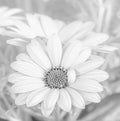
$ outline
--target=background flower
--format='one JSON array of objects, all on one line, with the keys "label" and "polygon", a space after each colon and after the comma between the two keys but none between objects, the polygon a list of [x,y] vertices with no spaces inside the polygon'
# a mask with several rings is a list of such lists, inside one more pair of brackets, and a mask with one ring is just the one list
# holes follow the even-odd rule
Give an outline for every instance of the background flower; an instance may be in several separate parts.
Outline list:
[{"label": "background flower", "polygon": [[26,18],[27,23],[20,21],[15,22],[15,26],[9,27],[10,30],[8,31],[5,30],[2,34],[11,36],[14,38],[8,40],[7,43],[19,46],[23,46],[29,42],[32,40],[30,39],[39,38],[46,42],[46,39],[44,38],[48,38],[53,34],[57,34],[59,35],[62,42],[65,46],[71,42],[73,42],[78,39],[79,40],[84,44],[82,45],[89,47],[94,50],[101,52],[110,52],[116,50],[117,48],[103,44],[108,40],[109,36],[107,34],[103,33],[98,33],[93,31],[94,26],[95,26],[93,22],[86,22],[84,23],[78,20],[71,23],[67,25],[63,22],[62,21],[54,20],[48,16],[36,14],[35,15],[29,14],[28,15],[27,13]]}]

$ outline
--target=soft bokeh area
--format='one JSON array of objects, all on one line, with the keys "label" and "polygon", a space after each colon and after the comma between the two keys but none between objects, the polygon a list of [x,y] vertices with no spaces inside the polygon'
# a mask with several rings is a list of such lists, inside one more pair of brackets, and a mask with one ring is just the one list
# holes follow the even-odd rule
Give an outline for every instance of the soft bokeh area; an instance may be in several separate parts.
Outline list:
[{"label": "soft bokeh area", "polygon": [[[97,54],[102,56],[107,60],[102,68],[106,70],[109,74],[110,75],[109,79],[103,82],[103,83],[105,90],[101,95],[102,96],[102,100],[101,102],[97,104],[93,104],[93,103],[87,105],[85,109],[80,111],[80,110],[74,115],[79,116],[78,117],[77,121],[120,121],[120,49],[119,51],[120,45],[120,0],[0,0],[0,7],[7,6],[5,7],[14,8],[19,8],[23,10],[23,11],[24,12],[20,14],[22,15],[26,13],[38,13],[48,15],[55,19],[61,20],[65,22],[65,23],[69,23],[75,20],[80,20],[84,22],[87,21],[92,21],[96,24],[95,25],[94,31],[107,33],[110,37],[106,44],[114,46],[118,48],[117,50],[109,54],[105,54],[97,53]],[[23,51],[22,49],[11,45],[6,44],[6,41],[9,37],[0,35],[0,120],[4,120],[19,121],[34,121],[38,120],[39,121],[43,121],[47,119],[45,117],[45,119],[37,113],[34,114],[24,107],[25,108],[21,107],[18,108],[14,103],[14,95],[10,95],[10,87],[7,81],[8,74],[12,73],[10,66],[10,64],[15,58],[18,53]],[[64,121],[68,115],[67,115],[63,113]]]}]

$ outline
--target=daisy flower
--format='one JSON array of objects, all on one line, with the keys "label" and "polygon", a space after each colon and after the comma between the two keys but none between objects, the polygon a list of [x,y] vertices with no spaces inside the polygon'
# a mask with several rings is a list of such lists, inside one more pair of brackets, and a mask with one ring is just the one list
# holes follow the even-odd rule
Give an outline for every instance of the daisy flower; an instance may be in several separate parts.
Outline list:
[{"label": "daisy flower", "polygon": [[26,53],[21,53],[16,57],[16,61],[11,64],[11,66],[16,72],[12,74],[8,77],[9,82],[13,84],[12,90],[17,96],[14,102],[18,105],[26,105],[27,107],[40,106],[41,112],[43,115],[47,116],[51,115],[56,106],[65,111],[69,113],[72,109],[72,107],[76,107],[82,109],[85,107],[86,102],[92,102],[99,103],[101,98],[98,93],[103,91],[103,87],[100,83],[108,78],[108,74],[104,71],[97,69],[104,63],[104,59],[98,56],[91,56],[91,49],[83,47],[80,41],[76,41],[68,46],[64,49],[61,41],[58,36],[54,34],[49,39],[47,42],[47,45],[43,46],[41,44],[38,40],[32,40],[26,47]]},{"label": "daisy flower", "polygon": [[20,20],[23,18],[21,17],[18,15],[16,15],[22,12],[22,10],[17,8],[10,9],[7,7],[1,7],[0,10],[0,27],[9,26],[10,25],[14,25],[14,24],[16,20]]},{"label": "daisy flower", "polygon": [[35,15],[29,14],[27,14],[26,17],[26,23],[21,21],[22,22],[16,22],[16,26],[14,27],[10,27],[10,29],[12,32],[13,33],[6,31],[8,32],[4,32],[4,34],[14,37],[14,38],[7,41],[7,43],[14,45],[21,46],[25,45],[26,44],[31,41],[31,39],[38,37],[43,38],[48,38],[53,34],[58,34],[63,44],[67,46],[68,43],[74,42],[75,39],[80,40],[80,41],[83,45],[88,47],[94,50],[104,52],[110,52],[115,50],[116,48],[104,44],[104,42],[108,40],[109,36],[107,34],[103,33],[98,33],[93,31],[94,27],[95,26],[93,22],[86,22],[84,23],[79,20],[73,22],[69,24],[65,24],[64,22],[58,20],[54,20],[48,16],[44,15],[34,14]]},{"label": "daisy flower", "polygon": [[42,38],[43,40],[47,40],[43,38],[47,38],[53,34],[57,34],[60,29],[61,29],[63,25],[64,27],[64,23],[63,22],[58,20],[54,20],[51,18],[47,16],[43,15],[36,14],[32,15],[33,14],[27,14],[26,17],[26,22],[20,21],[19,22],[17,21],[15,26],[9,27],[9,30],[3,32],[2,35],[6,35],[12,37],[12,39],[10,39],[6,42],[9,44],[15,45],[18,46],[24,46],[24,45],[29,43],[32,40],[30,39],[38,38]]}]

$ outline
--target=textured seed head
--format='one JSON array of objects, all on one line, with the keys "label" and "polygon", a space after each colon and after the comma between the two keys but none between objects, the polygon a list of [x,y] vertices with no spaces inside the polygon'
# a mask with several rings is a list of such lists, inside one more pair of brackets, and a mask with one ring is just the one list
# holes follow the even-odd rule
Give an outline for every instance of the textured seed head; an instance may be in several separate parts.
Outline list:
[{"label": "textured seed head", "polygon": [[65,88],[67,85],[68,87],[68,79],[67,74],[67,70],[65,70],[62,68],[53,68],[51,69],[47,72],[45,76],[45,80],[46,86],[48,86],[50,88],[60,88],[58,89]]}]

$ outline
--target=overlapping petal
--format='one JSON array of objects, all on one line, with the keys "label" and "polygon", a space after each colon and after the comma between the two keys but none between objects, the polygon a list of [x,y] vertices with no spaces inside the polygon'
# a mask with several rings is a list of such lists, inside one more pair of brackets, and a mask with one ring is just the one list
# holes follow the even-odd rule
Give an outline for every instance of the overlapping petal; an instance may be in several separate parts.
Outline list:
[{"label": "overlapping petal", "polygon": [[29,45],[28,44],[26,48],[28,53],[35,63],[36,63],[41,67],[44,69],[46,69],[46,70],[51,68],[51,63],[49,59],[42,46],[37,40],[32,40],[32,41]]},{"label": "overlapping petal", "polygon": [[45,37],[46,36],[43,30],[40,20],[40,16],[36,14],[35,15],[29,14],[27,14],[26,17],[28,24],[31,28],[36,36],[37,37],[38,36]]},{"label": "overlapping petal", "polygon": [[97,70],[91,71],[85,74],[80,76],[80,78],[86,79],[84,78],[90,79],[97,80],[95,81],[101,82],[106,80],[106,78],[107,80],[109,76],[107,72],[101,70],[95,69]]},{"label": "overlapping petal", "polygon": [[60,64],[62,56],[62,46],[61,42],[59,38],[55,33],[53,36],[50,36],[52,37],[48,40],[47,45],[47,51],[53,66],[54,67],[58,67]]},{"label": "overlapping petal", "polygon": [[71,106],[72,104],[71,99],[69,94],[65,89],[61,89],[60,91],[60,95],[58,101],[58,106],[65,111],[68,112],[71,110]]},{"label": "overlapping petal", "polygon": [[44,108],[47,110],[53,109],[55,106],[59,97],[59,89],[51,89],[49,93],[45,98],[44,103]]},{"label": "overlapping petal", "polygon": [[43,88],[45,86],[43,82],[41,81],[36,80],[38,81],[35,80],[24,80],[26,81],[23,80],[21,81],[20,81],[16,83],[12,86],[12,91],[15,93],[23,93],[32,91]]},{"label": "overlapping petal", "polygon": [[71,88],[67,88],[68,91],[71,97],[72,103],[75,107],[80,108],[85,108],[85,103],[83,98],[80,93],[79,93],[73,89]]},{"label": "overlapping petal", "polygon": [[78,60],[77,56],[78,57],[80,53],[83,49],[81,43],[78,41],[77,41],[75,42],[74,43],[69,45],[66,49],[63,55],[62,62],[61,61],[61,66],[65,67],[63,68],[68,68],[72,66],[72,64],[73,66],[76,61],[77,58]]},{"label": "overlapping petal", "polygon": [[104,63],[104,59],[101,57],[97,57],[99,56],[96,57],[93,59],[87,61],[78,65],[76,69],[78,71],[79,75],[81,75],[88,72],[93,70],[99,67]]},{"label": "overlapping petal", "polygon": [[16,61],[12,63],[11,66],[14,70],[26,75],[36,77],[43,77],[44,72],[42,68],[38,67],[35,63],[31,63],[23,61]]},{"label": "overlapping petal", "polygon": [[79,78],[78,80],[70,85],[71,88],[77,89],[82,91],[91,92],[99,92],[103,91],[103,86],[96,81],[94,80],[89,79],[85,79]]},{"label": "overlapping petal", "polygon": [[99,103],[101,100],[101,98],[98,93],[94,93],[86,92],[81,92],[81,94],[83,97],[85,101],[94,102],[95,103]]},{"label": "overlapping petal", "polygon": [[22,105],[26,104],[26,100],[29,94],[30,93],[22,93],[24,94],[20,94],[16,97],[15,101],[16,105]]},{"label": "overlapping petal", "polygon": [[45,36],[49,36],[48,37],[54,34],[57,34],[58,31],[55,23],[52,19],[52,18],[49,17],[45,15],[40,15],[41,25],[45,34],[47,35]]},{"label": "overlapping petal", "polygon": [[26,101],[27,106],[29,107],[34,106],[42,102],[47,94],[49,93],[50,89],[46,87],[42,88],[32,92],[31,93],[28,97]]}]

